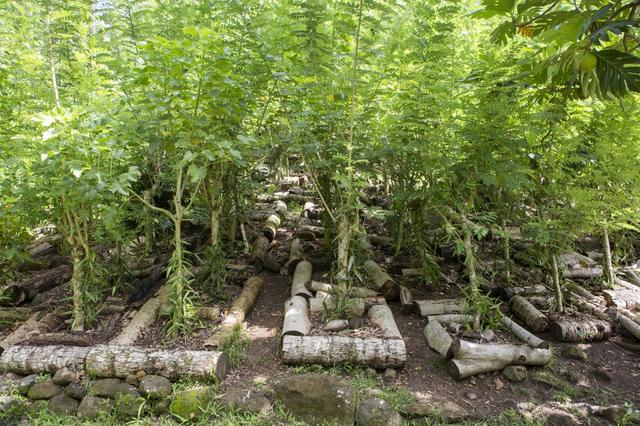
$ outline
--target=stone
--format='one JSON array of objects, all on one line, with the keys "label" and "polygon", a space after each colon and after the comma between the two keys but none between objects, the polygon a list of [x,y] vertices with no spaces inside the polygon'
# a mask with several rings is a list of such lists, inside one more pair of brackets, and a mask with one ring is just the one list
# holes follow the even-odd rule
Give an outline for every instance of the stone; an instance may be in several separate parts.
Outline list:
[{"label": "stone", "polygon": [[512,382],[521,382],[527,379],[528,375],[527,367],[520,365],[513,365],[505,368],[502,372],[503,376],[508,380]]},{"label": "stone", "polygon": [[355,392],[351,385],[330,375],[324,374],[301,374],[287,377],[282,379],[274,385],[274,395],[276,400],[282,403],[283,407],[293,415],[302,419],[312,425],[318,425],[327,422],[333,422],[339,424],[352,424],[355,413]]},{"label": "stone", "polygon": [[622,405],[614,405],[606,407],[602,407],[597,411],[596,415],[603,418],[608,420],[616,424],[620,424],[622,418],[628,413],[628,408]]},{"label": "stone", "polygon": [[16,389],[20,395],[27,396],[29,389],[34,386],[37,382],[38,374],[31,374],[21,379],[16,385]]},{"label": "stone", "polygon": [[348,321],[341,319],[337,319],[327,322],[326,324],[323,328],[324,331],[332,332],[336,332],[344,330],[348,327]]},{"label": "stone", "polygon": [[547,414],[544,419],[542,423],[543,426],[579,426],[580,424],[576,418],[570,414],[562,411],[556,411]]},{"label": "stone", "polygon": [[142,415],[142,409],[145,403],[144,399],[138,396],[131,394],[119,394],[115,400],[115,409],[118,414],[122,417],[126,419],[136,418]]},{"label": "stone", "polygon": [[82,400],[86,396],[87,392],[86,387],[82,384],[78,382],[69,384],[65,389],[63,393],[68,396],[77,400]]},{"label": "stone", "polygon": [[481,334],[482,337],[485,341],[490,342],[495,339],[495,333],[493,330],[489,329],[486,329],[482,331]]},{"label": "stone", "polygon": [[476,393],[472,392],[469,392],[464,395],[465,397],[466,398],[470,400],[476,400],[478,397]]},{"label": "stone", "polygon": [[404,411],[407,416],[411,418],[420,417],[433,417],[436,412],[436,407],[431,403],[425,400],[418,399],[409,403],[405,405]]},{"label": "stone", "polygon": [[169,407],[169,411],[173,414],[178,416],[183,419],[190,419],[201,413],[201,410],[205,409],[213,398],[214,394],[211,388],[204,387],[180,391],[175,393],[172,401]]},{"label": "stone", "polygon": [[65,386],[73,382],[78,379],[78,374],[71,370],[66,367],[64,367],[57,370],[52,380],[57,385]]},{"label": "stone", "polygon": [[36,384],[31,387],[28,392],[28,397],[33,400],[50,399],[63,391],[62,387],[56,384],[51,381],[47,380]]},{"label": "stone", "polygon": [[362,318],[358,316],[353,316],[348,319],[348,325],[350,329],[358,329],[362,327]]},{"label": "stone", "polygon": [[128,394],[136,397],[140,396],[136,388],[116,378],[99,379],[92,383],[92,388],[93,392],[96,396],[100,396],[114,398],[121,394]]},{"label": "stone", "polygon": [[588,356],[586,352],[576,346],[570,346],[566,348],[565,348],[562,353],[567,358],[574,359],[582,361],[586,361],[588,360]]},{"label": "stone", "polygon": [[452,401],[446,401],[446,402],[439,404],[436,409],[437,414],[444,423],[456,423],[461,422],[468,418],[469,414],[467,410],[458,404]]},{"label": "stone", "polygon": [[78,401],[75,399],[68,396],[63,393],[60,393],[52,398],[49,402],[48,408],[55,414],[71,416],[76,414],[78,407]]},{"label": "stone", "polygon": [[77,412],[77,417],[81,419],[93,419],[97,417],[101,413],[111,414],[113,407],[113,401],[108,399],[94,396],[85,396],[78,407]]},{"label": "stone", "polygon": [[136,387],[139,385],[139,381],[137,376],[134,374],[130,374],[126,376],[125,382],[129,384]]},{"label": "stone", "polygon": [[375,369],[371,367],[367,367],[365,371],[365,376],[370,377],[368,378],[373,378],[377,377],[378,373]]},{"label": "stone", "polygon": [[265,416],[271,412],[271,402],[263,393],[254,391],[250,389],[242,389],[234,388],[225,394],[222,399],[223,403],[229,408],[238,410],[244,412],[256,413]]},{"label": "stone", "polygon": [[391,368],[386,368],[384,373],[383,376],[383,380],[387,382],[390,382],[395,380],[396,378],[396,370]]},{"label": "stone", "polygon": [[26,408],[26,404],[24,399],[9,395],[2,395],[0,398],[0,423],[4,420],[8,420],[11,418],[17,418],[25,412]]},{"label": "stone", "polygon": [[152,407],[152,411],[154,415],[159,416],[166,414],[169,412],[169,408],[171,401],[168,399],[163,399],[161,400],[156,400]]},{"label": "stone", "polygon": [[48,408],[49,401],[45,400],[37,400],[31,402],[27,404],[26,409],[27,413],[28,413],[33,416],[37,415],[41,412],[47,410]]},{"label": "stone", "polygon": [[606,382],[611,382],[612,380],[612,376],[608,371],[601,367],[598,367],[593,369],[593,376],[597,378],[599,380]]},{"label": "stone", "polygon": [[381,389],[375,388],[368,388],[363,391],[363,399],[378,398],[382,398],[384,397],[384,393]]},{"label": "stone", "polygon": [[356,419],[356,424],[359,426],[400,426],[402,423],[402,418],[391,406],[388,402],[382,399],[374,398],[365,400],[361,403],[358,409]]},{"label": "stone", "polygon": [[140,393],[144,396],[151,399],[162,399],[172,394],[172,386],[170,381],[165,377],[154,375],[147,375],[140,380],[139,389]]}]

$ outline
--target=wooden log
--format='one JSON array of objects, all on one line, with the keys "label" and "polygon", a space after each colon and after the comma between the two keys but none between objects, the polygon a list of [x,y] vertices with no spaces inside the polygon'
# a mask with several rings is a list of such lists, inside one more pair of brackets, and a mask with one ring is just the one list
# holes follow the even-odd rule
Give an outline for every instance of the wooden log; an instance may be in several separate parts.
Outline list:
[{"label": "wooden log", "polygon": [[589,279],[601,277],[603,273],[602,267],[596,267],[592,268],[579,268],[567,270],[563,270],[563,277],[569,279]]},{"label": "wooden log", "polygon": [[290,275],[294,273],[295,269],[299,262],[305,260],[304,248],[302,242],[299,238],[294,238],[291,243],[290,248],[289,258],[286,264],[287,270]]},{"label": "wooden log", "polygon": [[373,284],[375,290],[379,292],[387,301],[391,301],[397,299],[399,295],[399,290],[398,286],[392,278],[381,267],[371,260],[367,260],[364,265],[370,280]]},{"label": "wooden log", "polygon": [[364,338],[332,335],[330,336],[284,336],[282,340],[282,357],[285,364],[295,365],[306,364],[316,364],[333,366],[339,364],[358,364],[380,369],[385,368],[402,368],[406,362],[406,349],[404,341],[399,339]]},{"label": "wooden log", "polygon": [[70,258],[67,256],[62,256],[57,254],[53,254],[47,256],[35,258],[30,258],[18,265],[17,270],[20,272],[28,272],[46,270],[52,269],[61,265],[66,264],[70,264]]},{"label": "wooden log", "polygon": [[302,212],[303,217],[308,218],[313,218],[317,217],[317,208],[314,202],[310,201],[309,201],[304,204]]},{"label": "wooden log", "polygon": [[429,346],[441,355],[445,357],[448,353],[453,340],[438,321],[432,321],[427,324],[423,330],[423,333]]},{"label": "wooden log", "polygon": [[271,242],[275,239],[278,229],[281,223],[280,215],[276,214],[273,214],[268,217],[263,226],[262,231],[263,235]]},{"label": "wooden log", "polygon": [[274,210],[251,210],[246,213],[246,216],[248,220],[253,221],[263,221],[267,219],[272,215],[274,214]]},{"label": "wooden log", "polygon": [[452,377],[456,380],[461,380],[476,375],[501,370],[508,366],[509,364],[503,360],[489,359],[480,360],[472,359],[451,359],[447,365],[447,369]]},{"label": "wooden log", "polygon": [[636,344],[627,342],[623,340],[619,337],[613,337],[609,340],[616,345],[631,352],[640,353],[640,344]]},{"label": "wooden log", "polygon": [[136,307],[141,306],[147,302],[159,289],[166,282],[166,275],[165,264],[161,263],[154,266],[151,271],[147,276],[140,279],[136,279],[133,284],[135,289],[127,300],[127,304],[131,307]]},{"label": "wooden log", "polygon": [[404,268],[400,270],[402,274],[405,277],[422,276],[422,271],[421,269],[413,268]]},{"label": "wooden log", "polygon": [[[357,298],[361,298],[378,297],[379,293],[374,290],[364,287],[349,287],[346,292],[348,296]],[[336,288],[331,284],[319,282],[320,281],[311,280],[308,286],[311,290],[316,292],[320,291],[326,293],[334,294],[335,295],[341,293],[340,289]]]},{"label": "wooden log", "polygon": [[313,241],[324,236],[324,227],[317,226],[311,225],[303,225],[299,224],[297,229],[294,235],[295,237],[305,241]]},{"label": "wooden log", "polygon": [[605,321],[594,319],[588,320],[566,320],[555,322],[551,326],[551,333],[555,339],[565,342],[583,342],[598,341],[606,339],[611,335],[612,331],[611,325]]},{"label": "wooden log", "polygon": [[36,312],[29,317],[26,322],[21,325],[15,330],[0,341],[0,348],[5,350],[9,347],[15,345],[36,335],[51,332],[55,330],[63,324],[64,320],[57,312],[53,312],[41,315],[41,312]]},{"label": "wooden log", "polygon": [[378,326],[382,330],[384,337],[394,339],[402,339],[402,337],[395,321],[392,312],[386,304],[384,305],[377,305],[370,308],[367,314],[370,322]]},{"label": "wooden log", "polygon": [[412,292],[405,286],[399,286],[399,295],[401,307],[402,311],[407,314],[414,312],[417,306],[413,298]]},{"label": "wooden log", "polygon": [[632,284],[638,287],[640,287],[640,275],[633,270],[628,269],[624,271],[624,272],[626,276]]},{"label": "wooden log", "polygon": [[270,240],[262,234],[254,241],[251,252],[249,258],[250,262],[257,264],[262,267],[265,261],[270,244]]},{"label": "wooden log", "polygon": [[36,373],[48,373],[53,374],[59,369],[65,367],[77,372],[85,370],[85,360],[90,348],[86,347],[62,346],[13,346],[6,349],[0,357],[0,370],[24,375]]},{"label": "wooden log", "polygon": [[254,265],[244,264],[238,264],[228,263],[224,265],[227,272],[227,279],[235,282],[239,281],[244,282],[252,276],[256,275],[259,271]]},{"label": "wooden log", "polygon": [[[317,292],[316,297],[309,299],[309,308],[311,312],[322,312],[325,310],[333,310],[336,306],[337,296],[335,295],[323,292]],[[367,299],[361,298],[350,298],[347,308],[347,313],[354,316],[361,316],[365,311],[367,307]]]},{"label": "wooden log", "polygon": [[503,316],[501,320],[502,325],[513,333],[517,337],[522,341],[526,343],[530,346],[534,348],[549,348],[549,344],[543,340],[537,337],[515,322],[509,318]]},{"label": "wooden log", "polygon": [[102,345],[91,348],[86,357],[86,371],[88,375],[99,377],[118,377],[123,378],[143,370],[147,374],[157,374],[172,380],[176,380],[185,377],[207,380],[214,379],[224,379],[230,367],[228,358],[225,353],[217,351],[198,351],[178,350],[172,351],[136,348],[128,346]]},{"label": "wooden log", "polygon": [[70,280],[72,275],[73,267],[67,264],[63,264],[30,278],[23,282],[15,285],[11,285],[5,288],[3,294],[9,297],[12,303],[17,305],[31,301],[37,294],[46,292]]},{"label": "wooden log", "polygon": [[285,302],[285,312],[282,335],[295,335],[300,336],[307,335],[311,328],[311,324],[307,314],[307,300],[301,296],[294,296]]},{"label": "wooden log", "polygon": [[427,316],[427,323],[434,322],[438,322],[442,325],[446,325],[452,323],[457,323],[461,324],[470,323],[474,322],[474,316],[465,314],[444,314],[440,315],[433,315]]},{"label": "wooden log", "polygon": [[610,319],[606,313],[602,311],[596,306],[579,297],[574,294],[572,294],[571,300],[572,304],[576,306],[580,311],[591,315],[598,319],[605,321],[609,321]]},{"label": "wooden log", "polygon": [[539,295],[543,295],[547,293],[547,288],[542,285],[535,285],[533,286],[527,286],[521,287],[519,286],[513,287],[513,290],[516,295],[526,296]]},{"label": "wooden log", "polygon": [[34,314],[34,310],[30,308],[22,308],[14,307],[12,308],[0,308],[0,320],[9,321],[25,321]]},{"label": "wooden log", "polygon": [[636,323],[640,325],[640,313],[638,313],[622,308],[618,308],[616,309],[619,315],[620,314],[621,314],[627,317]]},{"label": "wooden log", "polygon": [[282,218],[284,217],[288,210],[288,206],[287,205],[284,201],[280,200],[277,200],[273,202],[273,207],[276,213]]},{"label": "wooden log", "polygon": [[307,288],[307,286],[311,281],[313,267],[311,263],[303,260],[296,266],[292,281],[291,290],[291,296],[302,296],[308,299],[314,296],[312,294]]},{"label": "wooden log", "polygon": [[462,339],[454,339],[447,355],[450,358],[461,359],[484,360],[499,360],[506,363],[506,365],[531,365],[540,366],[548,364],[551,360],[551,351],[547,349],[533,348],[528,345],[481,343],[470,342]]},{"label": "wooden log", "polygon": [[73,332],[69,333],[63,332],[56,332],[54,333],[50,333],[32,336],[24,342],[24,345],[37,346],[51,346],[49,345],[57,346],[61,345],[83,347],[88,347],[94,345],[94,338],[93,338],[85,332],[81,332],[77,333]]},{"label": "wooden log", "polygon": [[200,306],[195,308],[196,315],[199,319],[206,320],[219,320],[221,312],[219,307],[214,306],[212,307]]},{"label": "wooden log", "polygon": [[515,296],[509,301],[509,306],[512,312],[514,312],[519,319],[524,322],[525,325],[534,332],[541,332],[545,330],[549,327],[549,319],[533,305],[522,296]]},{"label": "wooden log", "polygon": [[158,290],[154,296],[150,299],[138,310],[130,321],[115,338],[110,341],[111,345],[123,345],[125,346],[134,344],[144,330],[148,328],[156,321],[158,314],[160,308],[167,303],[170,292],[170,287],[165,285]]},{"label": "wooden log", "polygon": [[101,331],[97,340],[102,342],[107,341],[111,339],[114,333],[116,326],[123,315],[122,311],[112,314],[106,324]]},{"label": "wooden log", "polygon": [[640,341],[640,325],[637,324],[632,320],[624,315],[618,315],[618,319],[622,328],[634,337]]},{"label": "wooden log", "polygon": [[372,245],[380,247],[389,247],[393,246],[393,239],[386,237],[377,235],[373,234],[375,235],[370,235],[369,234],[368,239]]},{"label": "wooden log", "polygon": [[421,316],[423,317],[446,314],[461,313],[463,309],[462,304],[458,299],[441,299],[439,300],[416,300],[415,302],[419,309]]},{"label": "wooden log", "polygon": [[212,348],[221,347],[233,334],[236,328],[240,327],[250,309],[252,308],[263,285],[264,281],[261,277],[256,276],[248,279],[240,295],[235,299],[225,317],[219,329],[208,339],[204,343],[204,347],[208,349]]}]

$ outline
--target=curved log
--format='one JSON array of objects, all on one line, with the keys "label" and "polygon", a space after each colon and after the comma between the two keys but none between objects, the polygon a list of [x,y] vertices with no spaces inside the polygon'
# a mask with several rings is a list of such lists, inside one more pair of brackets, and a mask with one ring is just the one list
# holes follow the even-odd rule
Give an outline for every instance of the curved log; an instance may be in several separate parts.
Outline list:
[{"label": "curved log", "polygon": [[510,309],[514,312],[519,319],[523,321],[526,326],[530,328],[534,332],[541,332],[545,330],[549,327],[549,319],[522,296],[515,296],[510,299],[509,305]]},{"label": "curved log", "polygon": [[392,278],[381,267],[371,260],[367,260],[364,264],[367,274],[375,289],[388,301],[394,300],[398,298],[399,292],[398,286]]},{"label": "curved log", "polygon": [[603,340],[608,338],[612,332],[611,326],[608,322],[600,320],[593,319],[591,320],[563,320],[559,322],[554,322],[551,326],[551,332],[554,338],[564,342],[586,342]]},{"label": "curved log", "polygon": [[83,371],[85,367],[85,359],[90,349],[86,347],[62,346],[12,346],[4,351],[0,357],[0,370],[10,372],[21,374],[46,373],[54,374],[60,368],[66,367],[74,371]]},{"label": "curved log", "polygon": [[392,312],[386,304],[384,305],[377,305],[370,308],[367,315],[371,323],[375,324],[382,330],[384,337],[394,339],[402,339],[402,337],[395,321]]},{"label": "curved log", "polygon": [[282,335],[297,335],[299,336],[308,334],[311,328],[311,324],[307,314],[307,301],[304,297],[298,296],[294,296],[285,302],[285,313],[282,332]]}]

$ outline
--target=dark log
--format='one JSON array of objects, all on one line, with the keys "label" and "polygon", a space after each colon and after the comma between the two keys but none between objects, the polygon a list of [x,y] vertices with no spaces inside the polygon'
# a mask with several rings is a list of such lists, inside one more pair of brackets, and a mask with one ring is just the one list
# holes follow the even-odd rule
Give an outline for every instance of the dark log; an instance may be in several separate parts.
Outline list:
[{"label": "dark log", "polygon": [[0,348],[7,350],[8,347],[15,345],[36,335],[47,333],[54,331],[64,323],[64,319],[57,311],[42,315],[41,311],[34,313],[28,320],[15,330],[4,338],[0,343]]},{"label": "dark log", "polygon": [[67,256],[62,256],[57,254],[48,255],[48,256],[33,258],[29,259],[19,265],[16,269],[20,272],[27,272],[45,270],[52,269],[61,265],[67,264],[71,265],[71,259]]},{"label": "dark log", "polygon": [[63,332],[59,332],[55,333],[50,333],[33,336],[26,340],[23,344],[28,345],[40,346],[51,345],[61,345],[87,347],[94,345],[95,341],[85,332],[71,332],[67,333]]},{"label": "dark log", "polygon": [[605,340],[611,335],[612,329],[609,323],[605,321],[594,319],[587,319],[583,320],[565,320],[554,322],[551,326],[551,333],[555,339],[565,342],[585,342]]},{"label": "dark log", "polygon": [[159,287],[163,285],[166,280],[165,266],[162,264],[154,266],[149,275],[141,279],[137,279],[133,281],[134,290],[127,300],[127,304],[134,307],[141,306],[156,292]]},{"label": "dark log", "polygon": [[97,340],[101,342],[106,342],[112,338],[116,327],[123,313],[121,312],[113,313],[101,331],[98,339]]},{"label": "dark log", "polygon": [[299,238],[294,238],[291,243],[290,248],[289,258],[286,264],[287,271],[290,275],[293,274],[297,265],[300,261],[305,260],[304,248],[302,242]]},{"label": "dark log", "polygon": [[46,271],[19,284],[9,286],[5,289],[4,294],[9,296],[11,302],[17,305],[31,301],[37,294],[46,292],[70,280],[72,275],[73,269],[71,265],[64,264],[56,267],[50,270]]},{"label": "dark log", "polygon": [[613,337],[609,340],[616,345],[631,352],[640,353],[640,344],[636,344],[627,342],[623,340],[619,337]]},{"label": "dark log", "polygon": [[300,223],[295,233],[295,237],[305,241],[313,241],[318,238],[322,238],[324,234],[324,228],[319,226],[309,225],[300,225]]}]

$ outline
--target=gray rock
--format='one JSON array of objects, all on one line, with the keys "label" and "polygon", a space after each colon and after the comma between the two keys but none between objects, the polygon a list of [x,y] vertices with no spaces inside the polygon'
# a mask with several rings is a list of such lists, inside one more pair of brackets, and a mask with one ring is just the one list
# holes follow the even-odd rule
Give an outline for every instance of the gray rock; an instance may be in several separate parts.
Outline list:
[{"label": "gray rock", "polygon": [[432,403],[425,400],[416,400],[411,402],[406,405],[404,410],[408,417],[412,418],[419,417],[433,417],[437,413],[437,409]]},{"label": "gray rock", "polygon": [[447,325],[446,330],[451,333],[456,334],[459,332],[462,326],[461,324],[457,323],[451,323]]},{"label": "gray rock", "polygon": [[139,384],[139,381],[137,375],[133,374],[128,374],[125,380],[129,385],[136,386],[136,388]]},{"label": "gray rock", "polygon": [[599,367],[593,369],[593,376],[597,378],[599,380],[606,382],[611,382],[612,380],[612,376],[608,371],[601,367]]},{"label": "gray rock", "polygon": [[365,373],[366,376],[372,378],[377,377],[378,373],[377,372],[374,368],[368,367],[367,366]]},{"label": "gray rock", "polygon": [[490,342],[495,339],[495,334],[493,330],[489,329],[486,329],[482,331],[481,334],[482,337],[485,341]]},{"label": "gray rock", "polygon": [[368,388],[363,391],[363,399],[380,398],[382,399],[384,397],[384,393],[381,389],[375,388]]},{"label": "gray rock", "polygon": [[622,418],[626,415],[628,410],[626,406],[620,405],[614,405],[606,407],[602,407],[597,411],[596,415],[606,419],[616,424],[620,424]]},{"label": "gray rock", "polygon": [[27,402],[26,410],[30,415],[35,416],[39,414],[39,413],[48,409],[49,400],[36,400],[36,401],[32,401],[28,403]]},{"label": "gray rock", "polygon": [[205,409],[212,400],[215,393],[213,388],[203,387],[180,391],[175,393],[172,401],[169,407],[170,412],[184,419],[189,419],[198,414],[204,409]]},{"label": "gray rock", "polygon": [[351,316],[348,321],[348,325],[350,329],[358,329],[362,327],[362,318],[357,316]]},{"label": "gray rock", "polygon": [[49,410],[56,414],[61,415],[76,415],[78,407],[78,401],[62,393],[60,393],[52,398],[49,402]]},{"label": "gray rock", "polygon": [[52,380],[56,384],[60,385],[65,386],[73,382],[78,379],[78,374],[71,370],[66,367],[64,367],[57,370]]},{"label": "gray rock", "polygon": [[445,423],[455,423],[463,421],[469,417],[467,410],[458,404],[452,401],[448,401],[438,405],[436,411],[441,420]]},{"label": "gray rock", "polygon": [[51,381],[47,380],[36,384],[31,387],[28,392],[28,397],[33,400],[49,399],[62,392],[63,388],[60,386],[55,384]]},{"label": "gray rock", "polygon": [[544,418],[542,424],[545,426],[579,426],[580,424],[576,418],[570,414],[562,411],[556,411],[547,414]]},{"label": "gray rock", "polygon": [[13,396],[8,395],[0,396],[0,421],[11,418],[16,418],[22,415],[26,409],[26,405],[24,400]]},{"label": "gray rock", "polygon": [[355,393],[351,385],[332,376],[320,374],[300,374],[284,378],[274,385],[274,391],[275,399],[281,402],[286,410],[295,416],[301,418],[311,425],[316,425],[326,422],[334,422],[340,424],[352,424],[355,412]]},{"label": "gray rock", "polygon": [[225,394],[222,399],[223,403],[229,408],[233,409],[237,409],[243,412],[257,413],[261,415],[268,415],[271,411],[271,403],[265,395],[259,392],[256,392],[250,389],[232,389]]},{"label": "gray rock", "polygon": [[112,398],[116,398],[118,395],[125,394],[131,395],[135,397],[139,397],[139,394],[135,387],[123,382],[119,379],[115,378],[109,378],[107,379],[101,379],[93,382],[92,387],[93,392],[96,396],[100,396]]},{"label": "gray rock", "polygon": [[509,366],[505,368],[502,372],[503,376],[508,380],[512,382],[521,382],[527,379],[528,375],[527,367],[520,365],[512,365],[514,366]]},{"label": "gray rock", "polygon": [[172,394],[172,386],[170,381],[165,377],[154,375],[147,375],[140,380],[139,391],[144,396],[151,399],[162,399]]},{"label": "gray rock", "polygon": [[137,418],[143,414],[143,410],[142,410],[145,400],[141,397],[130,394],[119,394],[115,400],[115,409],[118,414],[122,417],[128,419],[133,418]]},{"label": "gray rock", "polygon": [[383,380],[387,382],[391,382],[395,380],[396,378],[396,370],[391,368],[386,368],[384,373],[383,376]]},{"label": "gray rock", "polygon": [[65,395],[77,400],[82,400],[86,396],[87,392],[86,387],[82,384],[78,382],[69,384],[64,391]]},{"label": "gray rock", "polygon": [[361,403],[357,411],[356,424],[359,426],[400,426],[402,422],[402,418],[391,406],[388,402],[382,399],[373,398],[365,400]]},{"label": "gray rock", "polygon": [[332,320],[327,323],[323,328],[324,331],[335,332],[341,331],[347,329],[348,327],[348,322],[347,320],[339,319],[335,319],[337,320]]},{"label": "gray rock", "polygon": [[85,396],[78,407],[77,412],[77,417],[81,419],[93,419],[97,417],[101,413],[105,413],[110,414],[113,409],[113,401],[108,399],[94,396]]},{"label": "gray rock", "polygon": [[24,396],[28,394],[29,389],[35,385],[37,381],[37,374],[32,374],[23,378],[17,383],[16,388],[19,393]]},{"label": "gray rock", "polygon": [[588,356],[586,352],[576,346],[570,346],[566,348],[565,348],[562,353],[567,358],[574,359],[582,361],[586,361],[588,360]]}]

